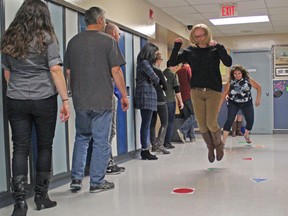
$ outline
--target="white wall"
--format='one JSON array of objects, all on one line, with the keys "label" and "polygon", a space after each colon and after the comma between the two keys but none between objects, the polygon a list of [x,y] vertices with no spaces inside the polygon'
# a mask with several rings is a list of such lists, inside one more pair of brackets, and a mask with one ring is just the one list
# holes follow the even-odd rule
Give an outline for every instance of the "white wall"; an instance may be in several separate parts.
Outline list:
[{"label": "white wall", "polygon": [[66,0],[66,1],[75,5],[82,8],[87,9],[93,6],[97,6],[100,7],[106,11],[106,16],[111,20],[126,27],[143,34],[148,36],[154,38],[154,35],[149,34],[145,32],[145,28],[147,29],[149,21],[149,9],[152,9],[154,12],[154,20],[155,22],[172,31],[175,32],[184,38],[189,38],[189,33],[184,25],[173,19],[167,15],[159,9],[153,6],[147,2],[143,0],[127,0],[123,1],[107,0]]},{"label": "white wall", "polygon": [[244,36],[224,37],[214,38],[216,41],[222,44],[227,48],[233,49],[234,50],[255,49],[264,49],[271,48],[272,45],[281,44],[288,44],[288,34],[273,34],[269,35],[264,35],[248,36]]}]

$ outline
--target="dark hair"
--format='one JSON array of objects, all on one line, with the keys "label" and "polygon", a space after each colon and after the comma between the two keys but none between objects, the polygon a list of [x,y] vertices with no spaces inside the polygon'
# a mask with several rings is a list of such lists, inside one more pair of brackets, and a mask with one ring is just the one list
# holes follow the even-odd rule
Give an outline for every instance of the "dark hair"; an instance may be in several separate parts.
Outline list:
[{"label": "dark hair", "polygon": [[156,58],[156,52],[160,50],[159,49],[155,44],[151,43],[147,43],[140,51],[137,58],[137,61],[142,60],[148,60],[150,63],[155,62]]},{"label": "dark hair", "polygon": [[104,18],[105,11],[102,9],[98,7],[92,7],[87,10],[86,11],[84,17],[86,25],[90,25],[97,24],[97,21],[100,16],[103,16]]},{"label": "dark hair", "polygon": [[27,54],[28,47],[30,43],[35,37],[37,38],[35,46],[37,51],[42,54],[46,50],[47,46],[47,41],[45,37],[47,33],[53,38],[57,40],[51,20],[49,10],[46,4],[40,0],[25,0],[19,10],[18,10],[14,19],[8,28],[5,32],[2,38],[1,45],[1,50],[3,53],[13,57],[22,57],[26,58]]},{"label": "dark hair", "polygon": [[166,67],[170,67],[171,65],[170,60],[168,60],[166,64]]},{"label": "dark hair", "polygon": [[242,66],[240,65],[235,65],[231,68],[230,75],[230,80],[234,80],[235,79],[234,74],[235,71],[237,70],[241,72],[242,73],[242,77],[245,78],[249,78],[247,70]]}]

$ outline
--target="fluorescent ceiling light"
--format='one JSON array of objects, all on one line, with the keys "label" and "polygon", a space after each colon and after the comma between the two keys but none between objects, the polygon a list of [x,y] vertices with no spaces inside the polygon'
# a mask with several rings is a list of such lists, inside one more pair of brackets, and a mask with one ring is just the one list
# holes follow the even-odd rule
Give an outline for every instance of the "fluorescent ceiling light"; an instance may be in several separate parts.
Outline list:
[{"label": "fluorescent ceiling light", "polygon": [[215,25],[225,25],[238,24],[251,23],[268,22],[269,22],[269,19],[267,15],[263,15],[265,16],[256,16],[238,17],[221,18],[217,19],[209,19],[209,21]]}]

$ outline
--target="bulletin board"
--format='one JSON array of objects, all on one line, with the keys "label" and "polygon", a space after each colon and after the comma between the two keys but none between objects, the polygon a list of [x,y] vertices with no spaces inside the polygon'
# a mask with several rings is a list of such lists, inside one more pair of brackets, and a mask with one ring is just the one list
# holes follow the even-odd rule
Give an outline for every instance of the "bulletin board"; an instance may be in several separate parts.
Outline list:
[{"label": "bulletin board", "polygon": [[281,79],[288,80],[288,44],[282,44],[278,45],[272,45],[273,64],[273,78],[276,79]]}]

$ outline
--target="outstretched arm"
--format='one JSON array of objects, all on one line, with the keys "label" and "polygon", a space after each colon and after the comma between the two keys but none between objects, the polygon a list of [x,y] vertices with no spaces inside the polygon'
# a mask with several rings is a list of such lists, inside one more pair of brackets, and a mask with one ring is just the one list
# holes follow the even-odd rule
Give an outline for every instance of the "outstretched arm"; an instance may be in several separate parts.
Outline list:
[{"label": "outstretched arm", "polygon": [[260,105],[261,99],[262,90],[261,86],[258,82],[251,78],[250,77],[250,82],[252,86],[252,87],[256,89],[257,93],[255,104],[256,107]]}]

